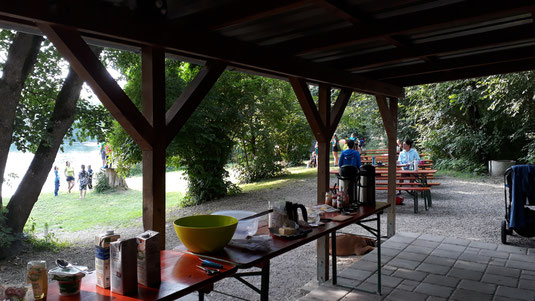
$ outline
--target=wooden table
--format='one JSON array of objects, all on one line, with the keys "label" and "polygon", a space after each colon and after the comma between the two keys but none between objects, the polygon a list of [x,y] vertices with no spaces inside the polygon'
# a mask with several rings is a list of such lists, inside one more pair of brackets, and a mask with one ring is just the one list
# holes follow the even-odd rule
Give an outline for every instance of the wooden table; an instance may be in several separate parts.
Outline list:
[{"label": "wooden table", "polygon": [[[171,250],[162,251],[162,282],[159,288],[148,288],[138,284],[138,293],[128,296],[122,296],[96,286],[94,273],[87,275],[82,281],[82,286],[80,295],[60,297],[57,282],[49,284],[48,300],[173,300],[186,295],[195,291],[199,291],[199,299],[202,300],[204,296],[204,291],[209,292],[213,284],[217,281],[227,277],[234,277],[259,293],[261,301],[268,300],[269,289],[270,259],[288,252],[309,242],[331,235],[335,237],[336,231],[353,224],[359,224],[376,236],[378,243],[378,284],[377,293],[381,294],[381,278],[380,215],[390,204],[378,202],[375,206],[360,206],[347,220],[339,222],[335,221],[325,222],[325,225],[314,228],[304,236],[296,239],[286,239],[273,236],[265,242],[265,248],[261,249],[257,246],[252,249],[246,245],[236,245],[231,241],[222,251],[205,256],[199,255],[201,257],[207,257],[214,261],[224,265],[222,272],[213,276],[209,276],[195,267],[200,263],[199,257],[186,253],[184,245]],[[333,283],[336,284],[336,239],[332,239],[332,263]],[[261,285],[258,289],[242,278],[242,276],[261,276]],[[260,268],[260,272],[251,272],[239,273],[237,269],[247,269],[254,267]],[[377,229],[361,224],[369,221],[377,221]],[[341,213],[324,213],[321,218],[333,218]],[[264,234],[268,231],[266,224],[257,231]]]},{"label": "wooden table", "polygon": [[[234,262],[240,270],[255,267],[262,269],[258,272],[237,273],[231,276],[236,278],[256,291],[260,294],[260,301],[268,300],[269,288],[270,259],[290,251],[305,244],[323,237],[330,234],[335,235],[336,231],[353,224],[359,224],[369,231],[374,229],[368,226],[360,224],[363,222],[376,221],[377,227],[376,232],[370,232],[378,238],[380,237],[380,214],[391,205],[386,203],[378,202],[375,206],[360,206],[350,219],[340,222],[333,221],[327,222],[322,227],[311,228],[312,231],[303,237],[295,239],[286,239],[273,236],[265,249],[261,249],[255,248],[254,251],[250,250],[245,246],[233,246],[232,242],[228,245],[220,252],[216,254],[211,254],[206,258],[215,260],[220,259],[227,261]],[[256,288],[240,276],[261,276],[261,288]],[[380,247],[378,243],[378,273],[379,277],[377,293],[381,294]],[[332,258],[333,283],[336,284],[336,254]],[[341,214],[340,213],[323,213],[321,218],[331,218]],[[258,233],[268,233],[267,225],[262,226],[264,227],[259,227]],[[336,239],[333,238],[331,248],[336,251]],[[185,250],[185,246],[180,246],[174,249],[180,251]],[[372,219],[368,219],[372,215],[377,215],[377,217]]]},{"label": "wooden table", "polygon": [[222,263],[225,269],[221,269],[221,273],[210,276],[195,266],[201,263],[197,256],[169,250],[165,250],[161,252],[161,277],[162,281],[159,288],[151,288],[139,285],[137,292],[128,296],[113,293],[108,289],[104,289],[96,285],[95,273],[89,274],[82,278],[82,282],[80,294],[72,296],[59,296],[59,289],[57,281],[53,281],[49,285],[47,300],[115,300],[119,301],[123,300],[127,301],[134,300],[174,300],[181,297],[196,291],[201,291],[206,288],[210,289],[214,282],[230,276],[238,271],[236,266],[226,263]]}]

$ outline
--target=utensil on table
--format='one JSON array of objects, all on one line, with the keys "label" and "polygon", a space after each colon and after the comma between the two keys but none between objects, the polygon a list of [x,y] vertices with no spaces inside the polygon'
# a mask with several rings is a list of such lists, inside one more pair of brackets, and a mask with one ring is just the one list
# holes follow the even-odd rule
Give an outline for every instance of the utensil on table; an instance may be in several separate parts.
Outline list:
[{"label": "utensil on table", "polygon": [[72,268],[79,271],[85,273],[83,274],[87,274],[92,273],[85,270],[83,270],[73,265],[67,261],[62,259],[57,259],[56,261],[56,265],[59,267],[63,269],[67,269]]},{"label": "utensil on table", "polygon": [[269,210],[264,211],[257,214],[246,217],[239,219],[239,221],[243,221],[251,219],[265,215],[270,213],[273,212],[273,209],[269,209]]},{"label": "utensil on table", "polygon": [[206,259],[202,260],[204,259],[198,258],[202,261],[201,266],[211,268],[222,269],[223,267],[223,265],[216,263]]},{"label": "utensil on table", "polygon": [[204,271],[209,275],[214,275],[220,272],[220,270],[216,269],[204,268],[206,267],[199,266],[197,265],[198,268]]}]

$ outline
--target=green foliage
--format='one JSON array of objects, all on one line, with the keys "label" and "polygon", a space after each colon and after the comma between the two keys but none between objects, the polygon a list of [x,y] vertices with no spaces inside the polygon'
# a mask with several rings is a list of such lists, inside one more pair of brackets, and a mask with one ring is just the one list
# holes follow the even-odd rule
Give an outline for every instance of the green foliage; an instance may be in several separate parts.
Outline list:
[{"label": "green foliage", "polygon": [[96,175],[96,184],[94,187],[95,192],[99,193],[103,193],[108,191],[112,189],[110,185],[109,186],[108,178],[104,172],[98,172]]},{"label": "green foliage", "polygon": [[[63,85],[64,78],[69,68],[68,64],[57,51],[50,41],[46,40],[42,43],[35,66],[25,82],[15,119],[13,136],[12,140],[18,150],[23,151],[35,152],[41,140],[47,141],[49,134],[46,130],[55,105],[56,98]],[[91,139],[103,141],[106,131],[110,129],[112,118],[109,112],[101,105],[95,105],[84,99],[80,99],[77,104],[77,110],[74,123],[65,136],[67,142],[71,144],[75,141],[85,141]],[[14,37],[14,33],[6,30],[0,30],[0,48],[6,52]]]},{"label": "green foliage", "polygon": [[[223,73],[214,86],[167,148],[167,164],[176,168],[183,168],[188,178],[188,194],[182,203],[186,205],[197,204],[235,192],[239,189],[228,180],[229,175],[225,167],[231,158],[237,165],[243,179],[249,181],[279,175],[283,173],[283,160],[294,164],[301,161],[307,153],[312,134],[288,83],[229,71]],[[113,52],[106,52],[106,59],[121,71],[127,82],[124,90],[139,108],[141,103],[141,61],[139,55],[119,51]],[[108,137],[117,163],[119,173],[126,174],[131,167],[142,161],[141,151],[117,123],[113,131]],[[188,83],[195,77],[200,68],[191,65],[168,59],[166,63],[166,110],[170,107],[179,96]]]},{"label": "green foliage", "polygon": [[7,226],[6,227],[7,217],[6,218],[7,209],[4,207],[0,207],[0,249],[5,249],[10,247],[12,243],[16,240],[16,235],[12,233],[12,229]]},{"label": "green foliage", "polygon": [[379,146],[377,141],[386,135],[383,126],[382,121],[375,98],[373,96],[361,94],[353,93],[351,98],[341,119],[336,132],[339,139],[349,138],[352,133],[357,133],[358,137],[364,137],[367,142],[367,147],[369,148],[375,145]]},{"label": "green foliage", "polygon": [[407,97],[400,101],[399,136],[415,138],[419,141],[419,145],[427,149],[437,161],[437,167],[480,173],[485,172],[487,160],[513,159],[523,163],[535,163],[535,152],[532,147],[535,143],[535,104],[534,100],[535,84],[535,72],[530,72],[519,73],[450,82],[407,88]]},{"label": "green foliage", "polygon": [[37,233],[37,223],[34,218],[30,218],[29,223],[27,223],[24,230],[25,238],[26,242],[31,246],[31,248],[37,251],[49,251],[58,252],[59,250],[68,246],[68,243],[64,242],[60,242],[54,233],[48,231],[48,223],[45,222],[44,227],[46,229],[43,237],[39,237]]}]

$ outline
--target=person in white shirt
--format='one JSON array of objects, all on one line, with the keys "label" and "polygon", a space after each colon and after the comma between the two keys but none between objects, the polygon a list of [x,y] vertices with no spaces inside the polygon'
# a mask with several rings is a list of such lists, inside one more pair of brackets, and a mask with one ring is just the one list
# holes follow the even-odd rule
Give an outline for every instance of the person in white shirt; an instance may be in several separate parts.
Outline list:
[{"label": "person in white shirt", "polygon": [[409,169],[410,164],[416,160],[418,165],[420,162],[420,158],[416,150],[412,148],[413,142],[412,140],[408,139],[403,142],[402,149],[403,147],[403,151],[400,152],[398,160],[398,166],[402,166],[404,170]]}]

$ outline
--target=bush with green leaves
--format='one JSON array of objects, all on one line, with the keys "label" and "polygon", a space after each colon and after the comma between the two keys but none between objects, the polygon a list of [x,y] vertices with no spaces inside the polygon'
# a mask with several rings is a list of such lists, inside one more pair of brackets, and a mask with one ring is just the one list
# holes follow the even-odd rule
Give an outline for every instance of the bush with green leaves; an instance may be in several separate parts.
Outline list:
[{"label": "bush with green leaves", "polygon": [[[198,204],[236,192],[238,188],[228,180],[228,172],[225,168],[230,161],[234,150],[234,163],[238,166],[243,178],[249,180],[275,176],[283,172],[281,161],[297,162],[307,155],[307,150],[312,134],[288,83],[240,73],[225,71],[177,135],[166,149],[167,166],[183,169],[188,179],[189,186],[184,205]],[[108,53],[108,58],[127,79],[125,91],[137,106],[141,108],[141,63],[139,55],[118,51]],[[142,161],[142,152],[121,127],[116,123],[113,131],[108,137],[120,175],[125,175],[131,167]],[[191,82],[201,68],[174,60],[166,59],[166,109],[170,108],[189,82]],[[247,154],[242,157],[238,154]]]},{"label": "bush with green leaves", "polygon": [[112,189],[112,188],[109,184],[107,174],[106,176],[105,172],[98,172],[96,175],[96,183],[94,186],[94,188],[95,192],[99,193],[103,193]]},{"label": "bush with green leaves", "polygon": [[16,239],[16,235],[12,233],[12,229],[7,226],[6,225],[7,219],[5,215],[7,211],[5,207],[1,207],[0,210],[0,250],[1,250],[9,248]]}]

